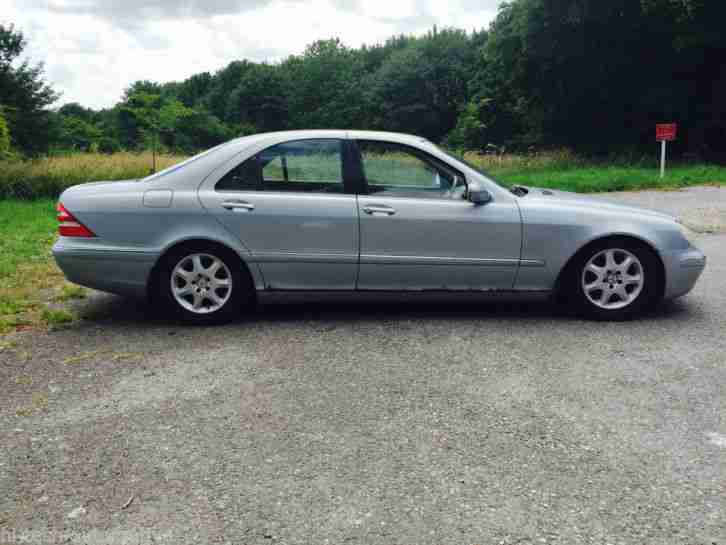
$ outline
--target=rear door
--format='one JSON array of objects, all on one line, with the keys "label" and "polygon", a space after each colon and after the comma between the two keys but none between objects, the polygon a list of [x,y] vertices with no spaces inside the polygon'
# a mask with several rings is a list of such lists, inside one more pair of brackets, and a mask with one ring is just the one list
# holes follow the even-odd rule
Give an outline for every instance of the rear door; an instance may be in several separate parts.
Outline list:
[{"label": "rear door", "polygon": [[372,141],[356,141],[365,183],[364,194],[359,197],[361,249],[358,288],[364,290],[511,290],[519,264],[521,249],[521,221],[517,206],[513,199],[500,198],[480,207],[464,199],[466,179],[462,173],[421,149],[390,142]]},{"label": "rear door", "polygon": [[207,187],[199,193],[205,207],[250,250],[253,260],[259,264],[267,289],[290,290],[351,290],[355,288],[358,263],[358,215],[355,195],[347,191],[344,179],[344,161],[346,141],[334,138],[318,138],[285,142],[265,149],[235,166],[220,178],[213,187]]}]

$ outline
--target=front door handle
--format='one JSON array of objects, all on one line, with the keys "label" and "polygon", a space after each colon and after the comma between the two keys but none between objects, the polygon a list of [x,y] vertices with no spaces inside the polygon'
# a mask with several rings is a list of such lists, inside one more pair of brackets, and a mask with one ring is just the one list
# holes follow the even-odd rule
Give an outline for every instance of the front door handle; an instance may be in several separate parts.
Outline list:
[{"label": "front door handle", "polygon": [[243,210],[252,211],[255,209],[255,205],[246,201],[238,200],[231,200],[227,201],[224,201],[221,206],[228,210]]},{"label": "front door handle", "polygon": [[383,205],[371,205],[363,207],[363,211],[369,215],[383,214],[391,216],[396,214],[396,210],[391,207]]}]

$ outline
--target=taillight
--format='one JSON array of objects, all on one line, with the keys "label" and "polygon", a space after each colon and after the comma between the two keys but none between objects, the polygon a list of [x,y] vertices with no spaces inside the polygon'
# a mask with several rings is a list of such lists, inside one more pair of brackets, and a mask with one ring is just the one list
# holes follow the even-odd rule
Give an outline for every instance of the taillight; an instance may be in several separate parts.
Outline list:
[{"label": "taillight", "polygon": [[97,236],[80,222],[59,202],[57,205],[57,217],[59,224],[59,235],[67,237],[80,237],[91,238]]}]

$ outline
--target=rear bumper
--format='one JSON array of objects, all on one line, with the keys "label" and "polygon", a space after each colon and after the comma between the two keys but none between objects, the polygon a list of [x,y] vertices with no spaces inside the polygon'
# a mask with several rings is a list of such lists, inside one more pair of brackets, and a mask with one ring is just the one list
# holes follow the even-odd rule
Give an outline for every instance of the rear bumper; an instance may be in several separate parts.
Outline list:
[{"label": "rear bumper", "polygon": [[52,248],[52,253],[59,267],[70,282],[102,291],[134,297],[145,297],[148,280],[152,269],[158,257],[158,253],[134,248],[124,248],[104,246],[93,240],[77,240],[61,237]]},{"label": "rear bumper", "polygon": [[672,299],[683,296],[690,292],[694,287],[706,267],[707,258],[701,251],[693,247],[691,247],[686,250],[677,251],[668,253],[662,256],[664,261],[666,276],[666,287],[664,295],[665,299]]}]

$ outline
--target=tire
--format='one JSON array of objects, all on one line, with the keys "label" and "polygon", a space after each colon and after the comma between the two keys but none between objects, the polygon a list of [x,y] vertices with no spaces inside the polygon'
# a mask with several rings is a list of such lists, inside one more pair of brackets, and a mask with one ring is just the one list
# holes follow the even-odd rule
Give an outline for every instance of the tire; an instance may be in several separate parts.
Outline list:
[{"label": "tire", "polygon": [[660,261],[654,251],[644,244],[630,239],[621,238],[602,241],[591,246],[577,256],[565,278],[565,285],[561,286],[572,297],[567,297],[581,316],[596,320],[619,321],[631,319],[652,308],[660,297]]},{"label": "tire", "polygon": [[187,323],[199,325],[207,325],[218,324],[230,321],[239,316],[243,309],[252,307],[254,303],[254,288],[249,274],[238,256],[232,251],[221,246],[201,243],[185,245],[173,250],[165,256],[160,264],[154,284],[155,295],[169,313]]}]

